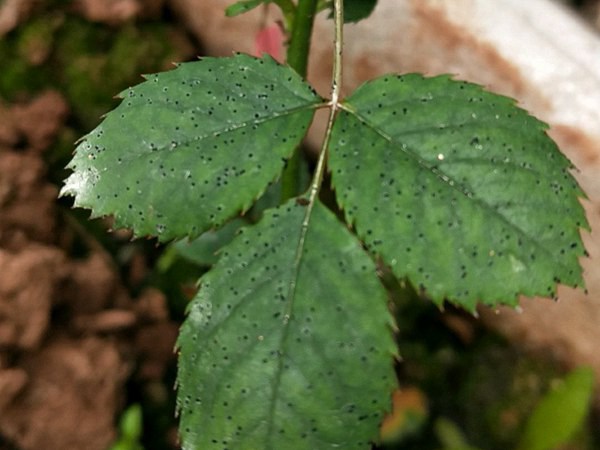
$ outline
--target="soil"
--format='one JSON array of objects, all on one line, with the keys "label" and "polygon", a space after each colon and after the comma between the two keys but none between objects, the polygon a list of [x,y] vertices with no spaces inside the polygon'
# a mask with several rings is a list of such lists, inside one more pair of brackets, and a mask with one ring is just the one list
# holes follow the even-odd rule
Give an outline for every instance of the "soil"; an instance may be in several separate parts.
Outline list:
[{"label": "soil", "polygon": [[44,153],[65,123],[70,108],[60,93],[47,90],[28,102],[0,108],[0,235],[0,418],[0,448],[39,449],[105,449],[116,439],[115,416],[125,403],[125,384],[133,375],[142,380],[162,380],[167,364],[172,362],[177,325],[169,320],[165,296],[157,290],[147,290],[135,298],[130,297],[111,257],[98,245],[91,245],[84,256],[73,257],[74,230],[61,216],[57,200],[58,188],[48,181]]}]

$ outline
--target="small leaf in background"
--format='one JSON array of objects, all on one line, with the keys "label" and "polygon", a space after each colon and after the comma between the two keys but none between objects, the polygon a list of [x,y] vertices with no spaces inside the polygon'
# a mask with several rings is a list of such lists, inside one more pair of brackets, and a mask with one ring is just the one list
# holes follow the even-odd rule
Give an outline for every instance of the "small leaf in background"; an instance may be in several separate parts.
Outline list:
[{"label": "small leaf in background", "polygon": [[390,396],[397,383],[392,363],[396,350],[392,335],[393,320],[387,308],[386,295],[376,275],[375,265],[346,227],[323,204],[315,203],[305,236],[302,229],[308,206],[293,199],[279,208],[268,210],[257,225],[246,228],[223,250],[218,262],[201,280],[200,291],[191,304],[179,338],[178,405],[181,416],[180,428],[183,449],[210,449],[310,450],[327,448],[368,449],[371,441],[376,441],[378,426],[390,404]]},{"label": "small leaf in background", "polygon": [[73,171],[62,190],[62,194],[75,196],[75,206],[90,208],[94,217],[113,213],[116,227],[132,228],[136,236],[147,235],[158,236],[161,241],[187,236],[193,237],[222,224],[236,213],[246,211],[278,175],[304,135],[321,100],[314,92],[291,68],[279,65],[269,56],[259,59],[244,54],[228,58],[205,58],[200,61],[182,64],[172,71],[148,76],[147,81],[122,93],[123,101],[79,145],[69,166]]},{"label": "small leaf in background", "polygon": [[466,438],[463,433],[455,423],[448,419],[442,417],[437,419],[434,425],[435,433],[442,446],[442,450],[479,450],[478,448],[469,445]]},{"label": "small leaf in background", "polygon": [[424,425],[428,417],[427,401],[422,391],[415,387],[403,387],[394,391],[392,398],[392,412],[385,417],[380,429],[381,440],[382,444],[387,445],[398,444],[408,437],[413,435],[419,431]]},{"label": "small leaf in background", "polygon": [[593,369],[586,367],[581,367],[569,373],[561,383],[541,400],[528,421],[518,449],[523,450],[552,450],[567,443],[581,429],[588,414],[593,392],[595,379]]},{"label": "small leaf in background", "polygon": [[[255,203],[250,211],[244,216],[253,222],[258,222],[265,210],[279,206],[282,198],[282,179],[279,179],[268,187],[260,198]],[[297,185],[298,189],[294,194],[294,196],[298,196],[305,192],[309,187],[312,178],[307,158],[300,158],[297,175]]]},{"label": "small leaf in background", "polygon": [[212,266],[218,259],[217,252],[234,238],[242,226],[249,224],[241,218],[235,218],[227,223],[219,229],[207,231],[194,240],[183,239],[172,244],[177,254],[191,262],[203,266]]},{"label": "small leaf in background", "polygon": [[[369,17],[375,8],[378,0],[344,0],[344,23],[351,23],[360,21]],[[328,7],[331,11],[330,17],[333,17],[333,1],[328,2]]]},{"label": "small leaf in background", "polygon": [[119,423],[120,437],[110,448],[110,450],[143,450],[143,447],[140,442],[142,434],[142,412],[140,404],[133,404],[123,412]]},{"label": "small leaf in background", "polygon": [[270,0],[243,0],[235,3],[226,8],[225,12],[226,16],[231,17],[239,15],[247,12],[257,7],[262,3],[266,3]]},{"label": "small leaf in background", "polygon": [[352,224],[371,252],[381,256],[398,278],[406,277],[439,304],[448,299],[473,312],[478,301],[491,305],[499,303],[516,304],[519,294],[553,296],[558,282],[572,286],[583,284],[579,259],[585,253],[579,232],[587,223],[579,199],[583,195],[569,171],[571,165],[545,133],[547,126],[514,105],[514,100],[487,92],[477,85],[455,81],[446,76],[428,78],[413,74],[400,76],[385,76],[364,84],[345,100],[332,132],[329,166],[338,202],[343,207],[348,223]]},{"label": "small leaf in background", "polygon": [[278,24],[273,24],[263,28],[257,33],[255,40],[255,56],[260,57],[265,53],[269,55],[279,62],[283,62],[284,58],[284,41],[285,37],[283,32]]}]

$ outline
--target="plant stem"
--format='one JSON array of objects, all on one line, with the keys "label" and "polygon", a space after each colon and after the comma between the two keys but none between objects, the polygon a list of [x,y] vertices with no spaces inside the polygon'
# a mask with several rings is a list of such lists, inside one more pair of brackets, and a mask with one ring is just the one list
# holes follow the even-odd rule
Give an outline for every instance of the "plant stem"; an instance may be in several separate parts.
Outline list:
[{"label": "plant stem", "polygon": [[343,0],[334,0],[334,24],[335,28],[334,45],[334,55],[333,70],[331,86],[331,99],[329,103],[330,110],[325,137],[322,146],[321,151],[313,179],[311,184],[308,209],[311,210],[316,198],[324,175],[326,156],[336,115],[340,106],[339,101],[342,82],[343,30]]},{"label": "plant stem", "polygon": [[[287,52],[287,63],[299,74],[306,79],[310,46],[314,20],[317,10],[318,0],[299,0],[295,13],[290,40]],[[295,151],[287,164],[282,176],[282,188],[281,199],[282,203],[296,195],[300,189],[299,183],[300,179],[299,175],[301,166],[301,160],[302,156],[299,151]]]},{"label": "plant stem", "polygon": [[305,79],[307,74],[308,59],[314,20],[317,10],[318,0],[299,0],[296,11],[287,54],[287,63]]},{"label": "plant stem", "polygon": [[[334,59],[332,80],[331,101],[332,110],[335,114],[339,106],[339,101],[342,83],[343,44],[343,27],[344,23],[343,18],[343,0],[334,0],[334,24],[335,28],[334,45]],[[328,124],[333,126],[333,123]]]},{"label": "plant stem", "polygon": [[[323,142],[316,169],[310,186],[307,206],[298,243],[294,265],[294,269],[297,273],[300,267],[306,237],[308,230],[313,209],[316,202],[325,171],[325,167],[327,158],[327,152],[336,115],[340,106],[339,101],[342,82],[343,14],[343,0],[334,0],[334,25],[335,29],[334,44],[334,60],[331,87],[331,99],[327,105],[330,109],[326,132]],[[289,288],[288,297],[293,299],[295,294],[297,276],[292,278]],[[288,312],[284,317],[284,323],[287,323],[291,315],[292,303],[291,301],[288,307]]]}]

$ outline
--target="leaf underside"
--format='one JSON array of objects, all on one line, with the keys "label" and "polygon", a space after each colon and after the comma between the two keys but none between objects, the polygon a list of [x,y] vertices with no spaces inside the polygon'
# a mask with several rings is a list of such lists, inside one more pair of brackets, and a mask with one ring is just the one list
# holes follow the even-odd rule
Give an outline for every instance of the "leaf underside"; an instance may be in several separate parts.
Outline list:
[{"label": "leaf underside", "polygon": [[426,289],[428,295],[439,304],[446,298],[472,311],[477,302],[515,304],[519,293],[527,295],[554,295],[557,281],[569,285],[582,285],[581,270],[577,259],[585,253],[578,230],[587,222],[577,197],[584,197],[569,171],[570,164],[545,133],[545,125],[515,106],[513,100],[486,92],[477,85],[455,81],[446,76],[428,78],[412,75],[388,76],[366,83],[346,99],[333,129],[329,165],[338,201],[343,208],[348,222],[353,224],[370,251],[381,256],[397,276],[409,278],[414,285]]},{"label": "leaf underside", "polygon": [[374,264],[348,230],[320,203],[315,204],[303,248],[298,248],[306,207],[293,201],[268,212],[258,225],[246,229],[223,251],[218,263],[203,279],[199,293],[191,304],[178,341],[180,360],[178,378],[181,421],[180,429],[184,449],[206,449],[241,448],[252,450],[351,448],[364,449],[377,437],[376,432],[384,411],[389,410],[389,396],[396,383],[391,359],[395,351],[385,293],[376,276]]},{"label": "leaf underside", "polygon": [[304,135],[313,115],[315,106],[322,101],[291,68],[279,65],[267,56],[259,60],[244,54],[229,58],[208,58],[195,62],[182,64],[172,71],[149,76],[145,82],[122,93],[123,101],[97,128],[84,138],[69,166],[74,172],[66,181],[62,194],[75,196],[75,205],[91,209],[93,216],[114,214],[116,227],[132,228],[136,236],[156,235],[162,240],[186,236],[195,236],[206,230],[220,225],[237,212],[247,210],[253,202],[280,173],[285,163]]}]

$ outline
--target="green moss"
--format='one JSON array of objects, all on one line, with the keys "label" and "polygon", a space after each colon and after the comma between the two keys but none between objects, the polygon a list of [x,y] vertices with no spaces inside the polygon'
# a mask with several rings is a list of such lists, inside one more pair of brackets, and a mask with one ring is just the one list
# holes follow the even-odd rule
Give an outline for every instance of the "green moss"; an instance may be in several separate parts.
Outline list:
[{"label": "green moss", "polygon": [[173,27],[167,23],[130,23],[118,28],[88,22],[69,13],[67,8],[68,2],[58,0],[48,4],[26,23],[22,24],[0,41],[0,97],[10,101],[30,98],[43,89],[54,88],[64,93],[71,106],[75,122],[84,132],[97,124],[101,116],[116,105],[114,96],[127,87],[142,81],[140,74],[169,69],[171,61],[179,61],[186,58],[186,49],[172,39]]},{"label": "green moss", "polygon": [[111,29],[77,20],[72,18],[65,25],[61,31],[58,42],[56,60],[63,69],[59,78],[59,82],[67,96],[76,116],[85,128],[90,128],[97,124],[101,116],[115,105],[114,96],[127,87],[140,82],[142,73],[155,72],[165,68],[165,62],[171,58],[178,59],[177,51],[169,39],[169,28],[163,24],[126,25],[116,33]]},{"label": "green moss", "polygon": [[19,59],[25,61],[32,67],[39,66],[45,62],[51,54],[53,46],[55,32],[61,26],[62,20],[62,16],[58,14],[54,14],[43,17],[39,17],[29,22],[20,30],[16,44],[17,46],[16,51]]},{"label": "green moss", "polygon": [[39,46],[51,41],[52,28],[45,22],[34,20],[9,33],[4,39],[0,39],[0,96],[10,102],[27,96],[27,93],[36,93],[46,85],[48,78],[48,71],[46,67],[40,66],[41,62],[38,55],[48,55],[50,49]]}]

